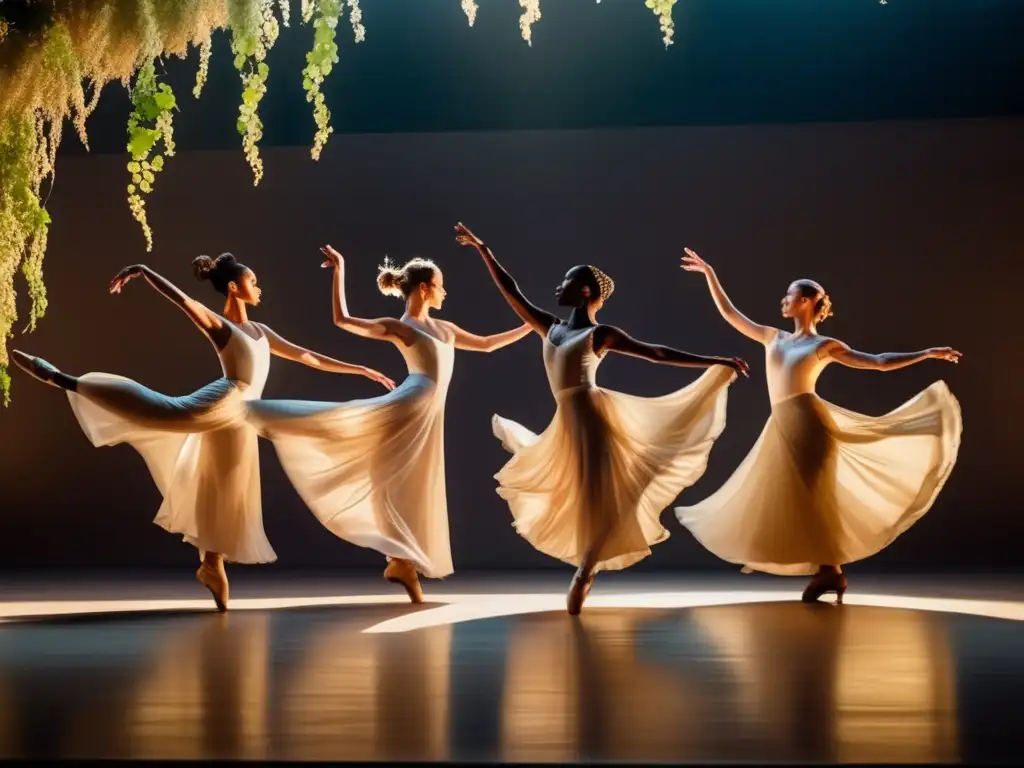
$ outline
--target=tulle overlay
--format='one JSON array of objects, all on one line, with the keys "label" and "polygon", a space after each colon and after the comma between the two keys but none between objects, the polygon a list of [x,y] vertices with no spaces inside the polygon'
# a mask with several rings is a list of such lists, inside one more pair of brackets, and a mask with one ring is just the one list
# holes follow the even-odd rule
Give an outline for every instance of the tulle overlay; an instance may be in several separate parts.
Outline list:
[{"label": "tulle overlay", "polygon": [[695,482],[704,472],[712,446],[725,427],[728,385],[736,378],[732,369],[715,365],[687,388],[658,398],[643,398],[604,389],[588,384],[555,393],[557,408],[552,422],[540,436],[514,422],[495,415],[492,423],[495,435],[513,456],[496,476],[499,495],[509,503],[517,531],[539,551],[577,567],[591,546],[598,547],[598,570],[615,570],[628,567],[651,554],[651,546],[670,536],[659,520],[662,512],[682,490]]},{"label": "tulle overlay", "polygon": [[774,404],[770,418],[751,452],[719,491],[695,506],[676,508],[678,518],[710,552],[727,561],[743,565],[745,570],[783,575],[813,575],[821,564],[839,565],[859,561],[880,551],[927,513],[956,463],[963,425],[959,404],[944,382],[940,380],[894,411],[879,417],[866,416],[837,407],[813,394],[798,395]]},{"label": "tulle overlay", "polygon": [[423,575],[436,579],[452,574],[445,487],[443,437],[444,398],[434,380],[422,374],[410,374],[398,388],[384,396],[341,404],[303,401],[256,401],[249,403],[251,422],[272,441],[291,482],[322,524],[337,536],[356,545],[371,548],[387,556],[411,560]]},{"label": "tulle overlay", "polygon": [[155,523],[170,532],[179,534],[201,551],[221,552],[227,560],[240,563],[265,563],[277,559],[263,529],[256,430],[246,423],[244,401],[248,392],[235,381],[224,377],[184,397],[169,397],[124,377],[102,373],[90,373],[80,377],[77,392],[68,392],[69,402],[85,434],[94,446],[111,446],[126,442],[142,455],[163,498]]}]

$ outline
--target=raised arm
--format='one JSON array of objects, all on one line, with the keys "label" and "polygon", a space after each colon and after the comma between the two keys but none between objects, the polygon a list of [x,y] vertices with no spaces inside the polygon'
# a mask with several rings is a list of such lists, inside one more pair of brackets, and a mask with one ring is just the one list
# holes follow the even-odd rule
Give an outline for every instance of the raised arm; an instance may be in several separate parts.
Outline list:
[{"label": "raised arm", "polygon": [[681,266],[685,271],[699,272],[705,275],[710,293],[722,317],[739,332],[753,340],[766,344],[772,340],[777,332],[776,328],[755,323],[738,310],[726,294],[713,268],[708,264],[692,249],[686,247]]},{"label": "raised arm", "polygon": [[481,255],[497,287],[511,307],[522,320],[544,337],[552,325],[558,322],[556,317],[531,303],[524,295],[514,279],[496,260],[490,249],[464,225],[459,223],[455,228],[457,242],[461,245],[474,247]]},{"label": "raised arm", "polygon": [[336,326],[359,336],[381,340],[394,341],[399,339],[407,343],[412,343],[414,332],[397,319],[389,318],[366,319],[352,316],[348,310],[344,283],[345,277],[344,257],[328,244],[320,249],[325,258],[321,266],[326,269],[334,268],[334,276],[332,287],[332,306],[333,320]]},{"label": "raised arm", "polygon": [[394,381],[377,371],[366,367],[343,362],[320,354],[294,344],[282,337],[266,325],[259,323],[253,324],[260,329],[267,337],[271,353],[276,356],[314,368],[334,373],[359,375],[364,376],[381,384],[389,390],[393,390],[395,386]]},{"label": "raised arm", "polygon": [[703,368],[719,365],[726,366],[745,376],[749,376],[749,366],[744,360],[737,358],[702,356],[665,346],[649,344],[636,340],[618,328],[601,325],[594,330],[593,344],[595,353],[600,354],[611,351],[656,363],[684,367],[696,367]]},{"label": "raised arm", "polygon": [[883,371],[892,371],[913,365],[928,359],[937,359],[958,364],[961,353],[949,347],[933,348],[917,352],[872,354],[854,350],[839,340],[831,339],[818,350],[819,358],[824,359],[828,358],[847,367],[861,369]]},{"label": "raised arm", "polygon": [[533,329],[528,322],[514,329],[499,333],[485,336],[480,336],[466,331],[452,322],[446,321],[441,321],[442,325],[451,330],[454,335],[454,344],[457,349],[489,353],[509,345],[532,333]]},{"label": "raised arm", "polygon": [[141,276],[157,291],[181,309],[211,340],[218,348],[222,348],[230,336],[230,332],[219,315],[187,295],[166,279],[145,265],[131,265],[120,271],[110,283],[109,290],[111,294],[119,294],[127,283],[134,278]]}]

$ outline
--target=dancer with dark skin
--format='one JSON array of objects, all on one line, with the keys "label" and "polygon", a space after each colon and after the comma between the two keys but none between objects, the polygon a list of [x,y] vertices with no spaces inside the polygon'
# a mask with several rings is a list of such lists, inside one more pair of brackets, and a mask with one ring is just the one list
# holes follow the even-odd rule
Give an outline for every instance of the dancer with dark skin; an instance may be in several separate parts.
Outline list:
[{"label": "dancer with dark skin", "polygon": [[121,376],[93,372],[77,378],[59,370],[46,361],[15,350],[12,357],[19,367],[38,381],[66,390],[77,419],[92,443],[98,447],[128,442],[143,456],[164,499],[155,522],[170,532],[180,534],[201,552],[201,565],[195,576],[211,593],[219,610],[227,610],[230,591],[224,562],[263,563],[277,559],[264,533],[261,510],[257,434],[247,422],[247,403],[260,396],[268,374],[270,355],[329,372],[362,375],[392,390],[395,382],[375,370],[334,359],[291,343],[264,324],[250,322],[247,309],[260,303],[262,292],[254,272],[227,253],[215,260],[202,255],[192,262],[197,279],[210,281],[225,300],[222,315],[214,312],[144,264],[126,267],[110,282],[109,293],[118,295],[132,279],[141,278],[180,309],[213,344],[222,363],[223,377],[184,397],[170,397]]},{"label": "dancer with dark skin", "polygon": [[792,332],[754,322],[737,309],[724,290],[714,268],[688,247],[680,267],[703,275],[720,315],[737,331],[765,347],[767,382],[773,412],[755,447],[723,488],[696,506],[676,508],[677,517],[711,553],[750,570],[785,575],[814,575],[801,598],[810,603],[831,592],[841,602],[848,583],[841,566],[878,553],[927,512],[953,467],[958,453],[962,424],[959,404],[940,380],[896,410],[879,417],[864,416],[829,404],[815,394],[816,380],[831,362],[862,370],[893,371],[928,360],[959,363],[961,352],[945,346],[915,352],[872,354],[855,350],[842,341],[818,334],[818,325],[831,315],[832,301],[820,284],[807,278],[792,282],[781,302],[781,315],[794,323]]},{"label": "dancer with dark skin", "polygon": [[[597,323],[597,314],[615,286],[611,279],[591,265],[570,268],[554,292],[558,304],[571,310],[565,321],[531,303],[483,241],[461,223],[454,228],[458,244],[477,249],[501,294],[521,319],[545,340],[545,365],[558,408],[550,426],[539,436],[510,421],[494,417],[494,431],[514,456],[498,475],[499,493],[509,502],[518,532],[540,551],[578,567],[567,596],[567,612],[578,615],[598,570],[625,568],[650,554],[650,546],[669,536],[657,518],[668,504],[703,473],[712,444],[724,428],[727,389],[737,373],[747,377],[750,368],[741,358],[704,356],[637,340],[615,326]],[[596,387],[596,365],[610,352],[671,366],[711,369],[691,386],[661,398],[639,398]]]}]

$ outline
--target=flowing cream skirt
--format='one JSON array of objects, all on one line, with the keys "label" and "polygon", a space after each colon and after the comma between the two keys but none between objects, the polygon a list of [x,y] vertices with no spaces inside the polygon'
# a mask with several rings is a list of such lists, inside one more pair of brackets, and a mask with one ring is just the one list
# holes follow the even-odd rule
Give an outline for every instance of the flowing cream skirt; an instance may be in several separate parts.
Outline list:
[{"label": "flowing cream skirt", "polygon": [[343,403],[278,400],[250,401],[250,420],[264,436],[271,440],[290,481],[321,523],[337,536],[349,542],[395,558],[411,560],[422,575],[438,579],[453,573],[446,501],[443,429],[444,395],[429,377],[412,373],[398,388],[380,397]]},{"label": "flowing cream skirt", "polygon": [[499,495],[509,503],[516,530],[540,552],[578,567],[589,550],[597,548],[598,571],[624,569],[651,554],[651,546],[668,538],[669,534],[660,521],[661,512],[685,489],[704,473],[712,446],[725,427],[728,385],[736,378],[733,370],[715,365],[687,388],[658,398],[643,398],[594,387],[581,387],[557,393],[555,418],[540,436],[514,422],[495,416],[492,422],[495,435],[513,456],[496,476]]},{"label": "flowing cream skirt", "polygon": [[784,575],[810,575],[821,565],[840,565],[861,560],[882,550],[928,511],[955,465],[963,424],[959,404],[944,382],[937,382],[897,409],[880,417],[866,416],[837,407],[812,394],[800,395],[774,404],[772,414],[753,449],[722,488],[699,505],[676,508],[677,517],[708,550],[725,561],[743,565],[745,570]]},{"label": "flowing cream skirt", "polygon": [[169,397],[124,377],[102,373],[90,373],[80,377],[76,392],[67,392],[70,404],[85,434],[95,447],[129,443],[143,458],[164,500],[154,522],[169,532],[180,534],[200,551],[221,553],[228,561],[240,563],[265,563],[277,559],[263,529],[257,433],[246,421],[242,390],[232,380],[221,378],[184,397]]}]

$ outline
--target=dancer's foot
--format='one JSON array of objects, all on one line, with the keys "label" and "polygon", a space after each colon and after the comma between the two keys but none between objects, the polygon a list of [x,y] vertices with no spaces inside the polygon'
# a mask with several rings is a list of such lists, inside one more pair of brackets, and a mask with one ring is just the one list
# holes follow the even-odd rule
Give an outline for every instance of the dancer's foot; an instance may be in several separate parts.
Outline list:
[{"label": "dancer's foot", "polygon": [[384,572],[384,577],[387,581],[402,585],[406,591],[411,602],[417,604],[423,602],[423,595],[416,570],[411,561],[395,558],[389,558],[387,567]]},{"label": "dancer's foot", "polygon": [[578,569],[573,578],[567,597],[567,612],[571,615],[580,615],[583,604],[589,594],[593,584],[594,578],[594,574],[592,569],[581,565]]},{"label": "dancer's foot", "polygon": [[229,584],[222,560],[213,565],[205,560],[196,573],[197,580],[211,592],[218,611],[223,612],[228,611],[229,591]]},{"label": "dancer's foot", "polygon": [[23,352],[14,349],[11,353],[11,358],[16,365],[28,374],[39,381],[53,386],[57,386],[54,380],[59,371],[55,366],[40,358],[30,356]]},{"label": "dancer's foot", "polygon": [[803,592],[802,601],[806,603],[816,602],[826,593],[835,593],[837,597],[836,604],[842,604],[844,594],[847,588],[847,579],[844,573],[834,570],[820,570],[812,579]]}]

